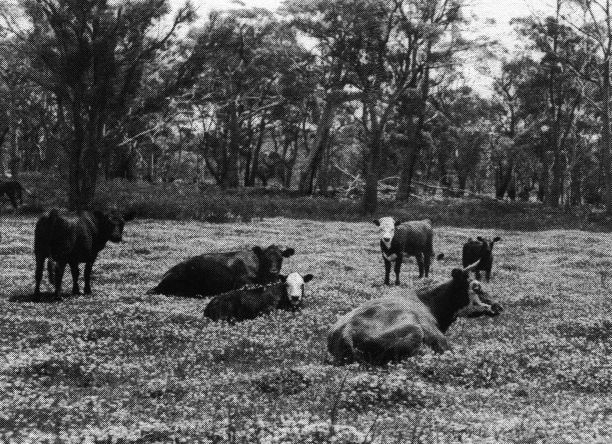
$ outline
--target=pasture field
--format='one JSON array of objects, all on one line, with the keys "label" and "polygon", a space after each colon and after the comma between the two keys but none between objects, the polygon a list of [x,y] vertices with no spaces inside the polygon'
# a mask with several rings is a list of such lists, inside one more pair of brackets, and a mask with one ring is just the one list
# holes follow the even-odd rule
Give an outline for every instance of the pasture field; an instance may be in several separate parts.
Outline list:
[{"label": "pasture field", "polygon": [[[496,245],[493,279],[485,289],[505,307],[500,317],[457,321],[447,333],[454,350],[438,356],[427,349],[414,358],[381,369],[358,365],[339,367],[326,363],[326,332],[336,318],[367,299],[384,295],[383,270],[375,228],[371,223],[319,222],[278,218],[235,224],[139,220],[127,224],[123,244],[108,244],[94,268],[91,296],[67,297],[61,302],[33,303],[18,299],[33,290],[33,218],[4,218],[0,246],[0,441],[17,443],[40,442],[136,443],[173,442],[234,443],[368,442],[383,443],[421,442],[426,443],[612,443],[612,238],[609,234],[574,231],[510,232],[447,227],[436,227],[436,251],[446,253],[446,259],[434,264],[432,278],[419,281],[413,260],[404,265],[403,287],[416,287],[445,279],[460,262],[461,246],[468,236],[499,234],[504,239]],[[316,278],[309,284],[305,310],[300,313],[281,312],[233,326],[212,323],[202,316],[206,301],[143,295],[170,265],[197,253],[276,243],[296,248],[296,255],[284,261],[283,271],[311,272]],[[70,291],[71,276],[66,272],[63,289]]]}]

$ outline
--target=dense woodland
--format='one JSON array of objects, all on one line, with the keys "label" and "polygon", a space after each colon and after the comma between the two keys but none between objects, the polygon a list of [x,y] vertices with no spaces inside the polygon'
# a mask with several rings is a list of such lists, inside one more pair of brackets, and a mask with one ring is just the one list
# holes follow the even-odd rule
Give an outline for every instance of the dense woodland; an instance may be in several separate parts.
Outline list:
[{"label": "dense woodland", "polygon": [[[610,164],[610,67],[612,56],[612,14],[609,0],[558,0],[553,16],[518,18],[512,22],[522,49],[512,52],[499,43],[474,36],[462,0],[287,0],[279,10],[243,9],[214,12],[199,18],[190,4],[172,12],[167,0],[21,0],[0,6],[0,163],[5,175],[17,178],[25,172],[40,172],[65,179],[69,205],[77,209],[91,205],[99,180],[112,179],[213,183],[224,189],[274,184],[309,194],[328,194],[349,182],[348,192],[361,197],[365,214],[376,211],[380,187],[391,187],[397,201],[409,201],[415,193],[436,192],[455,197],[472,194],[537,201],[553,207],[599,203],[612,213],[612,180]],[[489,94],[473,90],[465,72],[469,64],[493,86]]]}]

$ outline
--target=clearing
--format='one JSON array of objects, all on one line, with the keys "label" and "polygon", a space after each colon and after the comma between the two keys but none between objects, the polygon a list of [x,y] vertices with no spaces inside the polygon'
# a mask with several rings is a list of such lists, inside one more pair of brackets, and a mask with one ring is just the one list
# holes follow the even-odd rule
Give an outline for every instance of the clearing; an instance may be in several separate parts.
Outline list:
[{"label": "clearing", "polygon": [[[181,442],[382,442],[612,442],[612,303],[611,292],[612,238],[609,234],[574,231],[513,232],[436,227],[436,250],[447,254],[443,261],[434,263],[432,281],[445,280],[460,262],[461,246],[468,236],[498,235],[492,282],[484,288],[504,305],[506,312],[494,319],[459,320],[448,332],[453,351],[437,356],[428,349],[416,357],[380,370],[354,364],[343,368],[326,364],[326,331],[336,318],[361,302],[384,294],[383,271],[375,226],[367,223],[321,222],[275,218],[240,225],[141,220],[126,224],[124,244],[109,244],[94,267],[91,296],[67,297],[61,302],[40,303],[10,302],[11,298],[33,290],[33,218],[3,218],[0,246],[0,375],[0,440],[7,442],[114,442],[126,443]],[[187,257],[202,252],[276,243],[294,247],[297,255],[285,261],[283,271],[311,272],[316,276],[307,288],[306,308],[299,314],[283,312],[233,326],[213,323],[203,317],[204,300],[144,296],[168,267]],[[403,266],[403,287],[421,286],[413,260]],[[63,290],[70,291],[71,276],[66,272]]]}]

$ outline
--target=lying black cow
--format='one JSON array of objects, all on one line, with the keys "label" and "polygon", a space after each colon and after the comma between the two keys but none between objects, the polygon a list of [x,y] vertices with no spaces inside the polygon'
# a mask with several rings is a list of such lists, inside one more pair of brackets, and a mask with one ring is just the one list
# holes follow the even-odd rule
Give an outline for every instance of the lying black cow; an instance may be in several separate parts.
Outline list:
[{"label": "lying black cow", "polygon": [[189,297],[202,296],[212,296],[242,287],[247,284],[262,284],[277,281],[282,265],[283,259],[291,256],[295,253],[292,248],[281,250],[277,245],[272,245],[264,250],[258,246],[245,250],[221,253],[206,254],[194,257],[175,265],[166,272],[157,286],[149,290],[146,294],[159,294]]},{"label": "lying black cow", "polygon": [[15,209],[17,209],[19,205],[23,205],[23,193],[30,194],[18,181],[6,181],[4,182],[0,182],[0,196],[6,195]]},{"label": "lying black cow", "polygon": [[328,350],[338,363],[352,362],[356,360],[378,365],[412,356],[424,343],[439,353],[450,348],[444,334],[457,317],[496,316],[502,311],[502,307],[486,298],[480,283],[469,278],[469,272],[476,264],[470,267],[452,270],[450,280],[433,288],[422,289],[416,292],[408,289],[396,289],[391,296],[370,300],[338,319],[328,334]]},{"label": "lying black cow", "polygon": [[[394,269],[396,277],[395,285],[400,285],[400,280],[399,276],[404,255],[405,256],[414,256],[416,260],[419,270],[419,278],[428,277],[430,268],[431,260],[434,254],[433,249],[433,228],[429,219],[418,221],[404,222],[396,221],[391,217],[384,217],[373,221],[374,224],[380,228],[380,245],[385,267],[385,284],[390,285],[390,279],[391,264],[394,263]],[[437,258],[439,260],[443,258],[445,254],[439,254]]]},{"label": "lying black cow", "polygon": [[310,273],[304,276],[294,272],[286,276],[279,276],[279,281],[265,285],[235,290],[215,296],[205,308],[204,315],[214,321],[226,321],[231,322],[252,319],[271,312],[276,309],[282,309],[294,311],[301,308],[305,294],[305,284],[314,278]]},{"label": "lying black cow", "polygon": [[498,236],[491,240],[478,236],[476,241],[470,238],[463,246],[462,261],[464,267],[477,261],[480,261],[474,271],[477,279],[480,279],[480,271],[485,271],[486,281],[490,281],[491,272],[493,261],[493,248],[495,243],[502,239]]},{"label": "lying black cow", "polygon": [[73,281],[72,294],[80,294],[78,282],[80,263],[85,263],[84,276],[84,294],[91,294],[91,275],[92,267],[99,253],[105,246],[108,241],[117,243],[122,241],[124,222],[132,217],[124,216],[117,212],[83,211],[77,216],[61,216],[57,209],[52,209],[49,214],[40,218],[37,223],[35,229],[34,250],[36,263],[35,280],[35,296],[39,295],[45,259],[48,259],[49,281],[55,285],[55,297],[60,295],[63,276],[66,265],[70,266]]}]

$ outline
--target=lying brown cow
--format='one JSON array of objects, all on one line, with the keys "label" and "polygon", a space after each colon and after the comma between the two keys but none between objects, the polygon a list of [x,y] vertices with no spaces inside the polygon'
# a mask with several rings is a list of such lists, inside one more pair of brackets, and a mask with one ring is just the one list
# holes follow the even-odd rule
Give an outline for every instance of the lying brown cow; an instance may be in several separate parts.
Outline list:
[{"label": "lying brown cow", "polygon": [[405,289],[396,289],[391,296],[370,300],[340,318],[332,328],[328,336],[328,350],[338,363],[362,361],[378,365],[412,356],[423,343],[440,353],[450,348],[444,334],[457,316],[474,317],[485,315],[496,316],[502,311],[501,306],[490,301],[486,298],[478,281],[469,279],[469,271],[478,264],[474,264],[464,269],[452,269],[452,279],[431,289],[425,289],[415,292]]}]

